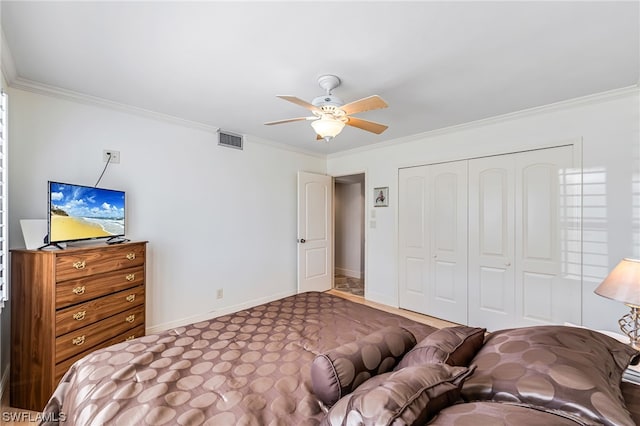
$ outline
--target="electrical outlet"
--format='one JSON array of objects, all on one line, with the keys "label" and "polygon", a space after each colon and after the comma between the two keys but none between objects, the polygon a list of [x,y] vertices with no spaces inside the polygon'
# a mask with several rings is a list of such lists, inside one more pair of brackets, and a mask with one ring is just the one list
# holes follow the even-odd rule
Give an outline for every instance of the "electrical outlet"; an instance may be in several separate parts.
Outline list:
[{"label": "electrical outlet", "polygon": [[223,289],[218,289],[217,292],[217,296],[216,294],[217,299],[222,299],[223,297]]},{"label": "electrical outlet", "polygon": [[[113,163],[120,163],[120,152],[115,150],[114,150],[107,149],[103,150],[103,161],[107,163],[108,160],[110,164]],[[109,161],[109,155],[110,157],[111,155],[111,160]]]}]

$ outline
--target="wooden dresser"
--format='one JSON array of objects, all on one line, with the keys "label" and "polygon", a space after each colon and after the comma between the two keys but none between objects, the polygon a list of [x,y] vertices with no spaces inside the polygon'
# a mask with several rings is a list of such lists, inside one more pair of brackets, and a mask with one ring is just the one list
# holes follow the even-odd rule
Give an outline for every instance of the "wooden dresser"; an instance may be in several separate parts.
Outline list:
[{"label": "wooden dresser", "polygon": [[94,350],[145,335],[145,263],[146,241],[113,245],[102,244],[54,251],[11,250],[11,349],[10,402],[13,407],[41,411],[64,374],[75,361]]}]

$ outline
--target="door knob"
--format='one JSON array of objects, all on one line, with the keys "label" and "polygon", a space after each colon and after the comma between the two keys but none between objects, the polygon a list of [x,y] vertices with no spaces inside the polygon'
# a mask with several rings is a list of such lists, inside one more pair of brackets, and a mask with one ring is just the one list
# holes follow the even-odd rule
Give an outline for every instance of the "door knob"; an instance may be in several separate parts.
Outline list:
[{"label": "door knob", "polygon": [[304,239],[299,239],[298,242],[302,243],[306,243],[306,240]]}]

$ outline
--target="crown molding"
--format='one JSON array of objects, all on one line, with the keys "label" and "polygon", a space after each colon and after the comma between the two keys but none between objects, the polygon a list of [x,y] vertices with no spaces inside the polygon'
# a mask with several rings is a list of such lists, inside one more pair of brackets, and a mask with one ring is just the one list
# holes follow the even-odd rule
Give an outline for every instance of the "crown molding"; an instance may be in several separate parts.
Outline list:
[{"label": "crown molding", "polygon": [[327,159],[332,159],[364,152],[375,149],[427,139],[433,138],[458,132],[500,123],[522,118],[559,111],[572,108],[600,103],[639,94],[640,92],[640,82],[639,84],[588,95],[572,99],[504,114],[479,120],[469,122],[404,137],[381,142],[364,147],[356,148],[327,155]]},{"label": "crown molding", "polygon": [[[202,123],[184,119],[170,115],[128,105],[85,94],[56,87],[18,77],[13,79],[9,85],[13,88],[44,95],[94,106],[99,106],[130,114],[141,116],[182,126],[214,133],[218,132],[220,128]],[[326,155],[285,144],[249,135],[243,134],[246,137],[248,142],[257,142],[270,147],[324,159]]]},{"label": "crown molding", "polygon": [[0,51],[1,70],[8,85],[11,85],[13,81],[17,78],[17,72],[12,54],[7,42],[6,41],[6,37],[1,27],[0,32],[1,43],[0,47],[1,53]]},{"label": "crown molding", "polygon": [[[250,140],[275,148],[327,160],[369,151],[375,149],[427,139],[462,131],[510,121],[516,119],[533,116],[576,107],[604,102],[640,93],[640,82],[639,84],[536,107],[425,132],[335,153],[325,154],[245,134]],[[18,89],[95,106],[100,106],[118,111],[205,131],[217,134],[220,128],[202,123],[184,119],[178,117],[120,103],[89,95],[36,82],[16,76],[16,71],[11,53],[2,34],[2,71],[9,86]]]},{"label": "crown molding", "polygon": [[211,125],[184,119],[167,114],[157,112],[112,101],[102,98],[81,93],[40,83],[20,77],[16,77],[9,85],[13,88],[66,100],[71,100],[76,102],[94,106],[99,106],[126,113],[166,122],[213,133],[217,133],[219,128]]}]

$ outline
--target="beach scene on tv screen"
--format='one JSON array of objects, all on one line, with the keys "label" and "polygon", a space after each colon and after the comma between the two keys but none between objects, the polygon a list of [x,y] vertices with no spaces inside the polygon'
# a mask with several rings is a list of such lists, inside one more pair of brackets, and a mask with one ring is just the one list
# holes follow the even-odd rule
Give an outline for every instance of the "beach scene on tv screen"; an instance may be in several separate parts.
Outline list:
[{"label": "beach scene on tv screen", "polygon": [[123,235],[125,226],[124,215],[124,192],[58,183],[50,183],[50,242],[117,236]]}]

